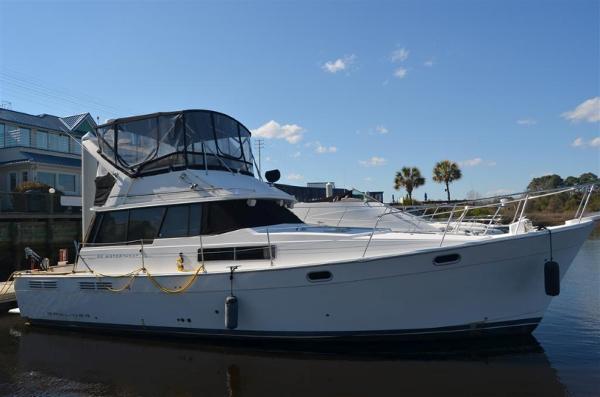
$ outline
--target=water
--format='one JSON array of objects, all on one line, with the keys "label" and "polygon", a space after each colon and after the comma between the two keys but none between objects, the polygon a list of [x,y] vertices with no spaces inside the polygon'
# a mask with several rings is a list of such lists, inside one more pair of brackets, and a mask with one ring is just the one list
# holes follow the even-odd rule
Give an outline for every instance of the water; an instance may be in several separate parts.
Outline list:
[{"label": "water", "polygon": [[564,280],[561,295],[553,301],[542,323],[531,337],[473,345],[469,342],[440,345],[414,345],[374,352],[370,349],[349,353],[342,348],[332,348],[330,352],[310,353],[310,346],[302,346],[302,351],[290,352],[233,346],[208,346],[193,342],[86,334],[26,327],[19,316],[0,316],[0,394],[19,396],[264,396],[376,396],[393,395],[426,396],[600,396],[600,239],[589,239],[584,245]]}]

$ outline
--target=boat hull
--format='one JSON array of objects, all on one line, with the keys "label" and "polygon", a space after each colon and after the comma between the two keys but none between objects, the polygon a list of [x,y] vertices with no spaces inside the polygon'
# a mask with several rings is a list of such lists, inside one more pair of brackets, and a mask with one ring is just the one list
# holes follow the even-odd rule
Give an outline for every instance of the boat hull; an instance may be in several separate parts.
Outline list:
[{"label": "boat hull", "polygon": [[[235,272],[231,286],[228,273],[202,274],[186,292],[175,294],[160,292],[146,275],[138,275],[130,287],[118,293],[99,287],[95,283],[110,282],[115,289],[125,286],[129,279],[74,274],[69,276],[23,275],[16,279],[16,290],[21,314],[33,324],[129,332],[222,338],[285,339],[340,339],[347,340],[420,339],[480,336],[531,332],[538,324],[552,298],[545,293],[544,264],[550,259],[548,233],[538,232],[479,243],[423,251],[410,254],[320,265]],[[554,260],[559,263],[561,279],[593,227],[593,221],[555,229],[552,233]],[[238,328],[231,330],[225,327],[225,298],[234,294],[238,300]],[[174,288],[184,285],[189,276],[163,275],[156,278],[165,287]],[[454,254],[461,256],[457,262],[441,265],[434,263],[437,257]],[[321,281],[311,281],[307,275],[312,272],[330,272],[331,278]]]}]

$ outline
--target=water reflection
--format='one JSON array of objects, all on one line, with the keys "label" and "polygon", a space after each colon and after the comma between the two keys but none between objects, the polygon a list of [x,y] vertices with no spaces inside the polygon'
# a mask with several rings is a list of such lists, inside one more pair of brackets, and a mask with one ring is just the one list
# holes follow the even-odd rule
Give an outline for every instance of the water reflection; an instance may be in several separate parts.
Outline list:
[{"label": "water reflection", "polygon": [[[12,345],[17,352],[3,354],[16,360],[9,381],[16,389],[11,390],[12,395],[101,395],[144,396],[165,395],[188,396],[196,395],[241,396],[312,396],[437,395],[452,396],[475,395],[489,396],[526,395],[563,396],[566,392],[549,363],[543,350],[533,337],[504,340],[492,343],[464,342],[451,348],[432,345],[381,347],[376,350],[349,353],[340,347],[329,349],[319,348],[320,353],[271,351],[244,347],[203,346],[196,343],[82,334],[26,327],[20,324],[13,324],[3,329],[2,346]],[[316,350],[303,346],[302,350]],[[48,387],[54,391],[47,394]]]},{"label": "water reflection", "polygon": [[19,316],[0,316],[0,394],[15,396],[102,396],[107,395],[130,396],[272,396],[378,396],[382,395],[499,396],[598,396],[600,380],[600,240],[587,240],[564,280],[561,295],[553,301],[534,337],[486,342],[458,341],[451,344],[372,345],[351,353],[344,346],[297,346],[296,352],[278,350],[288,346],[247,346],[207,346],[192,342],[83,334],[25,326]]}]

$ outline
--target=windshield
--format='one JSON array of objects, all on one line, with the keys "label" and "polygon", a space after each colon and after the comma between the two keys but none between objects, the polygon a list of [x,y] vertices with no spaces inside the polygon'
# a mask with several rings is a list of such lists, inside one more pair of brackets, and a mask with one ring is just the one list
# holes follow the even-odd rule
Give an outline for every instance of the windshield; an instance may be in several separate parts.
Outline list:
[{"label": "windshield", "polygon": [[134,177],[154,173],[167,172],[174,169],[189,168],[224,169],[253,175],[253,159],[250,142],[250,132],[236,120],[226,115],[216,112],[200,110],[192,110],[173,113],[162,113],[114,121],[97,129],[102,154],[114,164]]}]

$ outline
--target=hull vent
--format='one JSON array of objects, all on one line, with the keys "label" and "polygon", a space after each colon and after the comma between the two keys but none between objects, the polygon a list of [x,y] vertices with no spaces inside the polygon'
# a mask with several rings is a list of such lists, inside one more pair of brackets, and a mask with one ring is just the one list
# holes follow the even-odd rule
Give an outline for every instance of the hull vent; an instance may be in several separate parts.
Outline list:
[{"label": "hull vent", "polygon": [[29,288],[32,289],[56,289],[57,287],[57,282],[55,281],[35,280],[30,280],[29,283]]},{"label": "hull vent", "polygon": [[111,282],[89,282],[85,281],[87,282],[79,282],[80,289],[83,290],[106,290],[113,287]]}]

